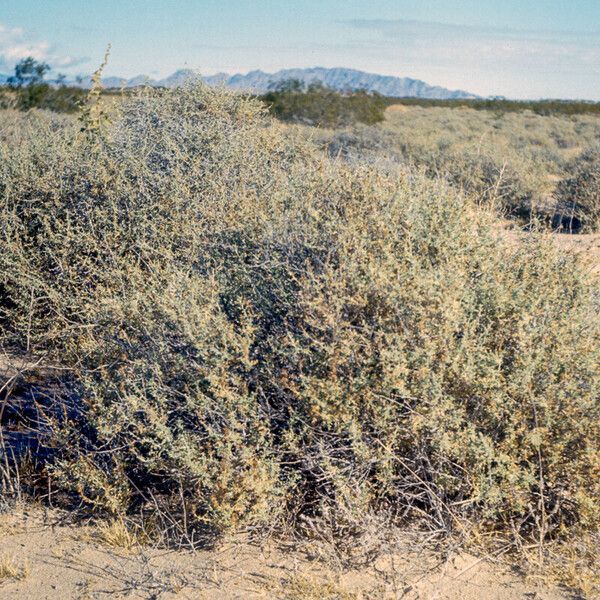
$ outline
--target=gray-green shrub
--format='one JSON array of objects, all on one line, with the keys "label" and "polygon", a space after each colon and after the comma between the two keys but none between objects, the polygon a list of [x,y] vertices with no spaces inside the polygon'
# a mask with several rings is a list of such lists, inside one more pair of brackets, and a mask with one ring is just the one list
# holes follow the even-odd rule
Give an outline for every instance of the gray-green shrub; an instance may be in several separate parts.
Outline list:
[{"label": "gray-green shrub", "polygon": [[580,156],[570,163],[568,170],[569,176],[559,183],[556,195],[562,217],[566,227],[572,229],[580,229],[586,232],[600,231],[600,147],[585,150]]},{"label": "gray-green shrub", "polygon": [[110,121],[90,134],[70,125],[53,132],[24,124],[19,146],[0,145],[0,285],[2,289],[2,344],[15,350],[28,348],[65,368],[64,390],[45,410],[50,458],[45,467],[54,484],[95,508],[117,514],[137,510],[165,513],[182,533],[206,527],[213,531],[326,515],[347,536],[367,511],[392,513],[396,521],[460,531],[466,523],[541,540],[598,524],[600,310],[597,285],[581,258],[560,252],[548,238],[533,233],[524,244],[508,240],[494,225],[493,216],[444,183],[413,174],[386,175],[377,169],[335,162],[267,118],[254,100],[195,86],[182,90],[142,90],[115,107]]},{"label": "gray-green shrub", "polygon": [[569,176],[573,169],[570,163],[573,153],[580,153],[579,147],[593,146],[600,141],[600,119],[596,116],[537,115],[529,111],[498,114],[466,108],[415,107],[390,107],[383,123],[370,127],[358,126],[350,130],[322,132],[319,141],[327,145],[332,155],[344,157],[354,163],[362,161],[392,170],[394,166],[416,165],[432,176],[443,176],[455,186],[477,197],[478,201],[495,205],[503,213],[527,221],[532,216],[551,222],[556,205],[553,199],[556,181]]}]

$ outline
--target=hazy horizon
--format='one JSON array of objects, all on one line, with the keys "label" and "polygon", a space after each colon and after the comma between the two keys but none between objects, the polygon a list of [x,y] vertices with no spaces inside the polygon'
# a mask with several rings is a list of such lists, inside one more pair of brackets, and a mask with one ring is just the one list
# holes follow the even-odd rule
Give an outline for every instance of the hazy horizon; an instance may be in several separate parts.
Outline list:
[{"label": "hazy horizon", "polygon": [[107,44],[113,45],[110,60],[104,75],[128,78],[141,74],[159,80],[179,69],[189,68],[208,76],[220,72],[231,74],[258,70],[272,72],[287,68],[342,67],[386,75],[424,80],[431,85],[463,90],[483,96],[501,95],[513,98],[554,98],[600,100],[600,3],[595,0],[574,0],[567,5],[557,0],[478,0],[416,2],[412,0],[339,1],[290,0],[284,4],[268,0],[243,1],[181,0],[175,4],[155,0],[120,2],[108,0],[92,5],[71,0],[55,0],[42,6],[35,0],[11,1],[0,8],[0,72],[10,72],[18,60],[28,55],[47,62],[70,77],[89,74],[100,64]]}]

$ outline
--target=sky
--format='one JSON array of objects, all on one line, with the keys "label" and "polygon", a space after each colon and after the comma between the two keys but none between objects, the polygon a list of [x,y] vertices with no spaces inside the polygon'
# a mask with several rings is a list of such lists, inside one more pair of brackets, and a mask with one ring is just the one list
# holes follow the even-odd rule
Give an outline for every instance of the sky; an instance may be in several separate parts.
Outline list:
[{"label": "sky", "polygon": [[501,95],[513,98],[578,98],[600,101],[600,0],[0,0],[0,73],[10,73],[19,59],[29,56],[48,62],[54,69],[70,76],[92,73],[101,62],[108,43],[112,48],[105,74],[127,77],[143,74],[159,79],[181,68],[192,68],[203,74],[247,72],[258,68],[270,72],[283,68],[319,66],[353,68],[386,75],[407,76],[452,89],[463,89],[483,96]]}]

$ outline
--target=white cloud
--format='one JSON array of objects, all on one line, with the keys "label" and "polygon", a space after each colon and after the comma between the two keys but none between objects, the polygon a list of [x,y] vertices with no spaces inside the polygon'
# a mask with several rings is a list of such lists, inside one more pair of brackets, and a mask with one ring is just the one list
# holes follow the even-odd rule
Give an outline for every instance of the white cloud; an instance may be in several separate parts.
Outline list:
[{"label": "white cloud", "polygon": [[369,19],[346,21],[360,38],[367,53],[377,51],[382,62],[394,60],[402,69],[433,80],[442,85],[464,87],[479,94],[502,94],[518,97],[552,96],[600,98],[600,31],[577,32],[573,31],[537,31],[468,26],[405,20],[388,20]]},{"label": "white cloud", "polygon": [[62,68],[67,68],[79,64],[83,60],[81,59],[58,53],[48,42],[44,41],[31,40],[24,30],[19,27],[10,28],[0,23],[0,69],[5,70],[11,70],[17,62],[26,57],[32,57],[37,60],[49,63],[53,69]]}]

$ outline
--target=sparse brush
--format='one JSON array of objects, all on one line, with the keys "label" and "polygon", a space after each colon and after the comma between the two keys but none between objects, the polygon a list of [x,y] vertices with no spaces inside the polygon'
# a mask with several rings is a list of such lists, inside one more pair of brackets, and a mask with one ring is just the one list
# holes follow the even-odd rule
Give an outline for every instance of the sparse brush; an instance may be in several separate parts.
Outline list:
[{"label": "sparse brush", "polygon": [[511,535],[516,547],[568,538],[572,530],[598,527],[600,312],[598,286],[581,258],[558,251],[551,239],[534,232],[524,244],[510,243],[496,228],[493,215],[445,183],[414,174],[387,175],[375,168],[334,162],[269,119],[256,101],[199,86],[178,90],[143,90],[127,98],[92,137],[69,126],[41,136],[35,127],[23,128],[19,147],[0,146],[0,289],[3,344],[45,355],[66,369],[60,394],[37,400],[48,458],[45,467],[54,484],[93,509],[115,517],[152,512],[168,516],[176,534],[192,540],[241,528],[328,521],[312,528],[343,540],[360,534],[360,514],[386,514],[392,522],[463,535],[474,520],[486,531]]},{"label": "sparse brush", "polygon": [[574,229],[586,232],[593,232],[600,231],[600,147],[588,149],[577,158],[571,162],[567,169],[569,176],[559,184],[556,195],[558,203],[559,213],[564,226],[568,229]]},{"label": "sparse brush", "polygon": [[532,216],[550,224],[555,211],[555,204],[552,199],[556,181],[571,174],[570,160],[580,147],[597,143],[600,138],[600,119],[590,115],[571,116],[542,116],[526,111],[518,113],[499,113],[480,111],[465,107],[460,109],[426,107],[390,107],[382,124],[371,127],[358,127],[344,131],[322,132],[318,139],[327,145],[331,154],[348,159],[353,163],[366,162],[388,171],[413,165],[425,170],[430,176],[440,176],[484,203],[493,205],[504,214],[523,223],[528,222]]}]

